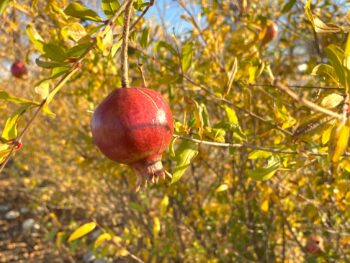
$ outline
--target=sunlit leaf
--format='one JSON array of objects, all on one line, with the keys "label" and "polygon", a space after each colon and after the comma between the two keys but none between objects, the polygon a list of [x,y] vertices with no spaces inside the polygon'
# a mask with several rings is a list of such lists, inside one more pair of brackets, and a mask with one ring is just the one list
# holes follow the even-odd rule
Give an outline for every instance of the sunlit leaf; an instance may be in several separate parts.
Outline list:
[{"label": "sunlit leaf", "polygon": [[161,226],[160,221],[158,217],[154,217],[153,222],[153,234],[155,237],[158,236],[159,233],[161,229]]},{"label": "sunlit leaf", "polygon": [[192,63],[193,49],[193,44],[191,43],[187,43],[183,46],[182,51],[182,59],[181,57],[182,68],[183,72],[186,72],[190,67]]},{"label": "sunlit leaf", "polygon": [[87,223],[81,226],[77,229],[69,236],[68,241],[69,242],[71,242],[82,237],[86,235],[95,229],[96,225],[96,223],[94,222],[89,222],[91,223]]},{"label": "sunlit leaf", "polygon": [[178,181],[189,167],[192,160],[198,153],[198,145],[194,143],[185,140],[181,142],[175,153],[175,157],[174,159],[176,163],[176,164],[173,170],[173,175],[171,183],[172,184]]},{"label": "sunlit leaf", "polygon": [[227,191],[229,187],[228,186],[227,184],[222,184],[216,188],[215,192],[217,193],[225,191]]},{"label": "sunlit leaf", "polygon": [[107,17],[108,18],[112,17],[114,14],[118,9],[120,5],[118,0],[102,0],[101,4],[103,12],[104,12]]},{"label": "sunlit leaf", "polygon": [[102,233],[102,235],[101,233],[95,241],[94,246],[96,248],[100,246],[103,242],[108,241],[112,239],[112,236],[108,233]]},{"label": "sunlit leaf", "polygon": [[102,21],[102,20],[95,11],[92,10],[88,8],[77,2],[76,2],[68,5],[64,10],[65,14],[73,17],[78,18],[85,20],[89,20],[98,22]]},{"label": "sunlit leaf", "polygon": [[26,28],[26,32],[30,40],[34,45],[38,51],[39,51],[43,54],[45,53],[44,50],[44,41],[43,39],[34,27],[30,25],[29,24]]},{"label": "sunlit leaf", "polygon": [[324,64],[320,64],[313,68],[311,75],[315,75],[327,77],[328,78],[337,85],[339,85],[339,79],[334,68],[330,65]]},{"label": "sunlit leaf", "polygon": [[24,104],[39,105],[39,103],[34,101],[31,101],[27,99],[13,96],[6,92],[0,90],[0,100],[4,100],[11,103],[20,104]]},{"label": "sunlit leaf", "polygon": [[4,139],[8,140],[15,139],[17,136],[17,124],[19,117],[31,106],[29,105],[23,105],[13,113],[6,121],[5,126],[3,129],[1,137]]},{"label": "sunlit leaf", "polygon": [[264,159],[268,158],[272,156],[272,153],[270,152],[265,151],[261,150],[256,150],[252,151],[248,156],[248,159]]},{"label": "sunlit leaf", "polygon": [[9,0],[0,0],[0,15],[2,15],[4,13],[9,2]]},{"label": "sunlit leaf", "polygon": [[149,27],[145,27],[142,32],[140,38],[140,44],[142,48],[147,48],[149,44],[149,43],[150,28]]},{"label": "sunlit leaf", "polygon": [[337,163],[346,150],[348,145],[350,130],[350,124],[348,120],[346,123],[339,123],[334,127],[330,138],[329,155],[330,159],[333,163]]},{"label": "sunlit leaf", "polygon": [[253,179],[259,181],[263,180],[267,180],[271,178],[277,171],[281,164],[280,161],[280,159],[273,156],[269,159],[267,166],[262,167],[251,170],[251,169],[246,170],[246,174],[252,178]]},{"label": "sunlit leaf", "polygon": [[330,109],[334,108],[341,104],[344,100],[344,98],[343,96],[336,93],[332,93],[323,98],[320,104],[323,107]]}]

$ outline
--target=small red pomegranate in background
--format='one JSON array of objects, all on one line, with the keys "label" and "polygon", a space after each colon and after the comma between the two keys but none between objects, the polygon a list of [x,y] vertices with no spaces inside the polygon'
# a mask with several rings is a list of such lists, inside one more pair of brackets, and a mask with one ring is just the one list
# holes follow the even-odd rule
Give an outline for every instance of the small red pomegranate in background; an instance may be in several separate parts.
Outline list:
[{"label": "small red pomegranate in background", "polygon": [[278,28],[277,24],[273,21],[269,20],[266,25],[263,31],[262,32],[263,36],[262,34],[261,44],[264,45],[269,42],[273,40],[277,37],[278,33]]},{"label": "small red pomegranate in background", "polygon": [[112,160],[121,163],[127,164],[134,168],[138,174],[137,189],[144,182],[151,181],[153,182],[159,178],[165,178],[165,173],[161,162],[162,154],[167,148],[172,138],[174,128],[172,114],[169,105],[158,92],[147,88],[134,87],[122,88],[114,90],[96,109],[93,115],[92,122],[92,133],[94,141],[103,154]]},{"label": "small red pomegranate in background", "polygon": [[311,255],[315,255],[319,254],[324,251],[323,239],[319,236],[310,236],[307,241],[305,248],[306,252]]},{"label": "small red pomegranate in background", "polygon": [[21,78],[25,75],[27,74],[27,70],[26,65],[22,62],[18,60],[14,62],[11,67],[11,72],[12,76],[16,77],[17,78]]}]

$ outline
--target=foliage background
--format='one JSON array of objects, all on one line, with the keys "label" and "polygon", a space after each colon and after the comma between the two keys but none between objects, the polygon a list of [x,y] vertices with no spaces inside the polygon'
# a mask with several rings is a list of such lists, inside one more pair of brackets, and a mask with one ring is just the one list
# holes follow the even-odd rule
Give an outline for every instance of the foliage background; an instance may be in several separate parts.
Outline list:
[{"label": "foliage background", "polygon": [[[149,262],[350,262],[349,205],[349,160],[343,156],[333,165],[327,156],[328,148],[342,146],[344,153],[348,144],[330,133],[339,125],[334,121],[323,122],[324,116],[292,99],[272,84],[275,79],[316,103],[340,113],[347,94],[344,83],[334,71],[313,70],[318,64],[331,62],[327,48],[330,44],[346,50],[349,4],[344,1],[312,1],[310,11],[327,24],[326,32],[316,32],[305,10],[303,1],[158,1],[136,27],[131,39],[129,54],[131,83],[135,86],[143,84],[137,64],[142,64],[148,86],[161,92],[171,105],[176,123],[176,133],[185,137],[214,142],[239,144],[243,147],[218,147],[176,138],[162,160],[166,168],[173,176],[173,184],[165,181],[134,193],[136,177],[128,167],[108,161],[92,143],[90,121],[93,109],[112,90],[120,86],[120,59],[111,55],[112,43],[107,41],[88,53],[79,70],[54,98],[49,107],[55,116],[45,113],[39,116],[24,139],[24,146],[2,173],[2,180],[15,177],[17,184],[13,191],[24,192],[42,227],[43,239],[55,244],[56,249],[78,261],[89,251],[94,251],[96,259]],[[22,98],[40,101],[40,95],[57,81],[56,76],[48,86],[37,84],[48,77],[53,70],[37,66],[35,59],[57,63],[56,74],[70,64],[68,52],[85,35],[93,35],[97,26],[104,25],[100,22],[79,20],[62,11],[73,1],[64,0],[36,1],[9,1],[2,15],[0,42],[1,90]],[[319,235],[324,241],[324,253],[315,256],[307,254],[303,246],[310,235]],[[11,77],[8,68],[17,57],[26,62],[30,73],[25,80]],[[268,20],[274,20],[279,28],[278,39],[261,46],[261,35]],[[98,224],[93,232],[72,242],[68,241],[70,234],[89,221]],[[2,99],[0,123],[2,128],[19,105]],[[43,43],[52,45],[41,53],[36,42],[30,41],[26,32],[27,24],[36,29],[43,39]],[[94,10],[106,20],[100,1],[80,1]],[[20,131],[34,113],[29,110],[18,121],[17,126]],[[114,30],[114,44],[121,37],[120,22]],[[330,22],[342,30],[331,29]],[[187,168],[183,177],[181,165]],[[342,103],[333,102],[341,96]],[[309,87],[300,90],[296,85]],[[144,1],[135,1],[140,7]],[[301,133],[297,136],[291,136],[297,131]],[[323,89],[319,86],[337,89]]]}]

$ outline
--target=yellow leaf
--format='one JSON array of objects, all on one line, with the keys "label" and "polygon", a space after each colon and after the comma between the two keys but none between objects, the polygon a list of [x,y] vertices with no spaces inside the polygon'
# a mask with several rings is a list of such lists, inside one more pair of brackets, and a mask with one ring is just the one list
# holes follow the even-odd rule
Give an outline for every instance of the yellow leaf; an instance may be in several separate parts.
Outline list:
[{"label": "yellow leaf", "polygon": [[169,198],[166,194],[162,200],[160,204],[161,209],[161,213],[163,216],[166,212],[167,208],[169,204]]},{"label": "yellow leaf", "polygon": [[154,236],[158,236],[159,233],[161,228],[160,221],[158,217],[155,217],[154,220],[153,228],[153,232]]},{"label": "yellow leaf", "polygon": [[118,250],[116,254],[118,256],[124,257],[129,255],[129,251],[125,248],[122,248]]},{"label": "yellow leaf", "polygon": [[95,248],[96,248],[101,245],[104,241],[107,241],[112,239],[112,236],[108,233],[104,233],[100,235],[99,235],[94,244]]},{"label": "yellow leaf", "polygon": [[221,184],[215,191],[216,193],[226,191],[228,189],[228,185],[226,184]]},{"label": "yellow leaf", "polygon": [[345,245],[350,244],[350,236],[346,236],[348,237],[343,237],[345,238],[341,239],[340,243],[343,245]]},{"label": "yellow leaf", "polygon": [[348,121],[344,124],[345,123],[340,123],[336,126],[334,128],[332,132],[330,144],[329,149],[329,155],[330,159],[333,163],[337,163],[342,155],[343,155],[347,148],[349,138],[350,128],[349,121]]},{"label": "yellow leaf", "polygon": [[70,242],[80,238],[89,233],[96,227],[96,223],[95,222],[91,222],[83,225],[74,231],[70,236],[68,240],[68,242]]},{"label": "yellow leaf", "polygon": [[261,205],[261,208],[262,212],[268,212],[269,208],[269,201],[270,200],[267,199],[263,200],[263,201]]},{"label": "yellow leaf", "polygon": [[62,244],[63,239],[65,235],[65,232],[58,232],[56,236],[56,243],[55,241],[57,248],[60,248]]}]

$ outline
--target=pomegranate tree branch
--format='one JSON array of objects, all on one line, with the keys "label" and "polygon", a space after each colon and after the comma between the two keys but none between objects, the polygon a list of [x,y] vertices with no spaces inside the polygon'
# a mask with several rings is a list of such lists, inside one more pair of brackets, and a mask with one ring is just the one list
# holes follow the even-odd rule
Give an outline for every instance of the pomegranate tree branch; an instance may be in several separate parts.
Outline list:
[{"label": "pomegranate tree branch", "polygon": [[303,96],[298,95],[298,94],[293,91],[288,87],[280,83],[276,82],[275,87],[282,91],[286,93],[295,100],[312,110],[318,112],[320,112],[337,119],[341,120],[343,119],[343,115],[337,113],[320,106],[310,101]]},{"label": "pomegranate tree branch", "polygon": [[145,14],[148,12],[149,8],[153,6],[155,1],[156,0],[150,0],[149,4],[147,6],[140,15],[135,22],[131,25],[130,30],[134,28]]},{"label": "pomegranate tree branch", "polygon": [[[95,47],[96,43],[96,39],[94,39],[91,44],[79,57],[72,65],[69,70],[65,73],[55,85],[53,90],[56,90],[67,81],[71,78],[74,73],[79,67],[79,66],[88,53]],[[25,135],[28,131],[30,127],[38,116],[41,111],[46,103],[48,98],[44,98],[41,102],[36,110],[19,135],[13,140],[18,143]],[[110,29],[111,31],[114,26],[115,22],[120,15],[126,8],[127,5],[134,0],[126,0],[119,8],[108,22],[105,27],[101,32],[103,38],[107,34]],[[17,145],[16,143],[13,143],[10,150],[8,154],[3,162],[0,167],[0,174],[1,174],[6,165],[12,156],[15,154]]]},{"label": "pomegranate tree branch", "polygon": [[123,38],[121,56],[121,61],[122,81],[121,79],[122,84],[122,88],[126,88],[129,86],[128,71],[128,45],[129,41],[130,21],[133,0],[131,0],[127,5],[125,10],[124,17],[123,31],[122,38]]},{"label": "pomegranate tree branch", "polygon": [[[295,155],[300,153],[302,153],[297,151],[291,150],[286,150],[269,147],[262,146],[246,143],[235,143],[237,144],[229,143],[225,143],[209,141],[197,139],[180,135],[174,134],[173,137],[176,138],[193,142],[193,143],[211,146],[226,148],[248,148],[256,150],[260,150],[274,153],[287,154]],[[310,152],[305,152],[305,154],[315,156],[328,156],[328,153]],[[350,153],[346,152],[343,156],[350,156]]]}]

